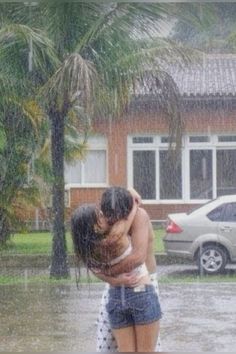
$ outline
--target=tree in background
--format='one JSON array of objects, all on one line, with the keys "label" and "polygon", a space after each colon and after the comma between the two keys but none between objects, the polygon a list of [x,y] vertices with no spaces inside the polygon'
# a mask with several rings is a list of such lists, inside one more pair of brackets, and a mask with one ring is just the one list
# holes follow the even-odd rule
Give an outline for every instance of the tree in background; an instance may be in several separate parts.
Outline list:
[{"label": "tree in background", "polygon": [[[49,79],[43,88],[43,99],[51,124],[51,129],[53,185],[53,248],[52,255],[51,276],[55,277],[68,276],[68,271],[66,257],[66,250],[64,224],[64,138],[65,123],[71,111],[79,107],[77,112],[80,122],[95,119],[99,116],[115,117],[120,114],[131,98],[131,90],[138,76],[144,78],[151,64],[154,71],[153,75],[160,76],[159,87],[168,83],[169,90],[176,92],[176,88],[171,79],[161,73],[161,64],[155,59],[162,54],[162,59],[170,57],[170,47],[165,40],[158,38],[150,44],[153,34],[153,29],[157,33],[160,28],[159,20],[165,19],[166,13],[165,7],[161,4],[127,3],[102,4],[96,3],[60,3],[52,1],[48,3],[40,3],[41,12],[45,21],[44,25],[50,38],[54,41],[56,50],[61,63],[58,69]],[[174,135],[181,126],[181,118],[178,110],[172,110],[172,131]],[[172,58],[184,58],[183,53],[172,45]],[[163,98],[170,104],[177,103],[177,95],[172,95],[172,101],[166,100],[170,95],[164,90]],[[145,34],[146,40],[141,39]]]},{"label": "tree in background", "polygon": [[137,78],[144,80],[151,75],[158,84],[158,91],[162,90],[160,102],[166,104],[167,119],[170,126],[171,135],[179,135],[181,124],[180,111],[176,109],[178,100],[178,90],[171,79],[163,69],[162,64],[174,60],[184,61],[186,58],[183,52],[172,44],[171,47],[166,40],[157,36],[162,22],[166,20],[167,9],[164,4],[125,3],[101,4],[97,3],[62,2],[54,1],[41,1],[34,7],[21,4],[11,4],[9,8],[5,5],[6,18],[14,24],[21,22],[21,28],[41,28],[47,33],[40,37],[40,31],[32,30],[36,38],[25,37],[28,48],[23,51],[19,51],[17,42],[14,47],[15,53],[12,58],[17,61],[22,61],[22,79],[26,87],[25,91],[40,99],[50,123],[51,160],[53,195],[52,204],[53,226],[52,264],[50,273],[52,277],[67,277],[69,273],[66,254],[64,207],[64,169],[65,147],[65,127],[70,118],[76,115],[78,123],[74,123],[82,126],[84,131],[88,131],[90,122],[100,116],[115,117],[121,113],[130,100]]},{"label": "tree in background", "polygon": [[[0,78],[1,84],[0,107],[0,161],[1,165],[0,184],[0,242],[3,243],[7,240],[18,223],[17,211],[24,207],[24,202],[35,202],[37,198],[37,190],[34,181],[28,179],[28,166],[39,140],[41,128],[45,116],[36,101],[34,95],[37,84],[40,80],[40,72],[46,72],[48,69],[47,59],[51,61],[53,54],[51,43],[40,31],[35,31],[25,25],[11,24],[5,23],[0,30]],[[35,48],[34,57],[35,73],[32,79],[28,69],[28,53],[29,43],[33,44]]]},{"label": "tree in background", "polygon": [[173,28],[171,36],[174,39],[186,44],[190,47],[199,49],[208,53],[230,53],[235,52],[236,44],[236,27],[235,23],[236,9],[236,4],[231,2],[225,3],[224,2],[218,3],[200,3],[178,3],[174,5],[173,11],[176,15],[177,20]]}]

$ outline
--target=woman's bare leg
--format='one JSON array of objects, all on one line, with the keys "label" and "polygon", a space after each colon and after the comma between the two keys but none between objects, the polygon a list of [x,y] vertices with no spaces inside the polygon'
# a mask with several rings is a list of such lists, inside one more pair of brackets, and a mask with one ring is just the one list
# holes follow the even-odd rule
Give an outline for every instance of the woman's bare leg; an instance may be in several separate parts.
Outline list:
[{"label": "woman's bare leg", "polygon": [[155,350],[156,344],[160,329],[160,321],[156,321],[146,325],[139,325],[135,326],[136,339],[137,339],[136,347],[136,351],[139,352],[154,352]]},{"label": "woman's bare leg", "polygon": [[128,326],[130,327],[119,328],[121,329],[116,329],[112,331],[117,343],[119,352],[136,352],[136,342],[135,331],[133,326]]}]

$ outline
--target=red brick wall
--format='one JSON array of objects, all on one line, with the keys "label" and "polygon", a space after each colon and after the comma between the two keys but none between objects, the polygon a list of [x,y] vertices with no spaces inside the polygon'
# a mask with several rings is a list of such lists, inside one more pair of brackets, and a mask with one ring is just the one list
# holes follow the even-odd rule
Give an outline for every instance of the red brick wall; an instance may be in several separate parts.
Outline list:
[{"label": "red brick wall", "polygon": [[[164,134],[168,132],[168,127],[162,114],[152,114],[148,113],[144,116],[139,114],[135,116],[130,115],[120,119],[109,122],[104,122],[97,123],[94,127],[94,131],[105,135],[108,140],[108,181],[109,185],[120,185],[127,188],[127,136],[130,134],[147,133],[153,134]],[[229,133],[236,132],[236,121],[234,112],[229,113],[219,110],[217,111],[197,111],[187,112],[183,114],[185,129],[185,133],[223,133],[221,132]],[[155,203],[151,204],[144,204],[143,206],[148,212],[152,220],[162,220],[166,219],[168,213],[182,212],[186,212],[198,206],[197,204],[166,204]],[[98,201],[104,189],[88,188],[71,189],[71,210],[78,204],[85,202],[94,202]]]},{"label": "red brick wall", "polygon": [[[163,134],[168,132],[168,127],[163,117],[160,113],[152,113],[148,112],[143,114],[127,115],[121,119],[113,120],[112,122],[106,121],[99,121],[93,128],[94,132],[104,134],[108,140],[108,185],[119,185],[127,188],[127,136],[130,134],[146,133],[155,134]],[[220,110],[212,111],[197,111],[185,112],[183,115],[185,126],[185,133],[202,133],[206,132],[211,133],[236,133],[236,121],[235,117],[236,113],[232,112],[225,112]],[[84,203],[94,203],[98,202],[104,189],[102,188],[72,188],[70,192],[70,208],[67,209],[67,215],[70,215],[71,211],[78,205]],[[143,205],[150,215],[151,219],[160,220],[166,219],[167,214],[173,212],[178,212],[187,211],[195,207],[193,204],[189,205],[183,204],[166,204],[155,203]]]}]

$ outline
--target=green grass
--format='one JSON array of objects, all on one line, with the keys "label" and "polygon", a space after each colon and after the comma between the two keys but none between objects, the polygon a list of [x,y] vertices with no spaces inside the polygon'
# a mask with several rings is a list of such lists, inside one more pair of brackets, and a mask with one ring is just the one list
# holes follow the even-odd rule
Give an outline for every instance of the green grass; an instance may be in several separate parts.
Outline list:
[{"label": "green grass", "polygon": [[[4,255],[7,254],[27,254],[31,255],[38,254],[44,254],[48,255],[51,254],[52,236],[49,232],[39,232],[37,233],[32,233],[18,234],[14,235],[4,248],[0,248],[0,254]],[[156,237],[155,240],[155,252],[164,252],[164,248],[162,239],[164,232],[162,229],[155,230]],[[70,234],[67,234],[66,237],[67,242],[68,254],[73,252],[72,240]]]},{"label": "green grass", "polygon": [[164,247],[163,241],[163,237],[165,233],[164,229],[159,229],[155,230],[155,242],[154,247],[155,253],[161,253],[165,252]]},{"label": "green grass", "polygon": [[[54,284],[58,285],[63,284],[68,284],[75,285],[76,283],[76,279],[74,273],[68,278],[64,278],[58,279],[54,278],[50,278],[49,274],[39,275],[27,276],[29,277],[25,278],[24,275],[0,275],[0,286],[4,285],[8,285],[29,284],[49,284],[47,285]],[[93,274],[90,274],[89,277],[85,276],[80,277],[79,282],[78,284],[101,283],[102,281],[94,276]]]},{"label": "green grass", "polygon": [[[17,234],[12,237],[7,243],[7,245],[0,249],[0,254],[27,254],[31,255],[36,254],[47,254],[45,255],[51,254],[52,239],[52,235],[48,232],[40,232],[38,233],[33,233]],[[66,236],[67,243],[68,253],[72,253],[72,249],[73,250],[71,237],[68,233]]]},{"label": "green grass", "polygon": [[47,275],[35,276],[27,277],[27,279],[24,278],[24,276],[9,276],[1,275],[0,278],[0,286],[3,285],[9,285],[26,284],[24,283],[31,284],[39,284],[43,283],[50,284],[58,284],[58,285],[62,284],[66,284],[75,283],[75,279],[68,278],[68,279],[62,278],[64,279],[52,279]]}]

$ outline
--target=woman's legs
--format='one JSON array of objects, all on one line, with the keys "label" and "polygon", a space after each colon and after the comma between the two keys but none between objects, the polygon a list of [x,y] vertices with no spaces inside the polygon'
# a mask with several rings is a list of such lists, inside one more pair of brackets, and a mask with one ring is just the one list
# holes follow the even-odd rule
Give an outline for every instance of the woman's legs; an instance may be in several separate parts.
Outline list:
[{"label": "woman's legs", "polygon": [[135,326],[136,344],[136,351],[139,352],[154,352],[156,347],[157,339],[159,334],[160,326],[160,321],[156,321],[149,324],[143,325],[137,325]]},{"label": "woman's legs", "polygon": [[136,352],[136,341],[135,330],[133,326],[128,326],[130,327],[127,327],[116,329],[113,330],[113,334],[116,340],[118,347],[118,351],[121,352]]},{"label": "woman's legs", "polygon": [[[152,286],[153,284],[156,294],[160,300],[159,284],[158,283],[157,273],[151,273],[150,275]],[[160,329],[159,327],[158,333],[158,337],[156,343],[154,352],[162,352],[161,342]]]},{"label": "woman's legs", "polygon": [[108,314],[106,308],[107,302],[108,304],[109,292],[109,287],[106,283],[106,286],[102,296],[102,299],[101,304],[99,310],[99,315],[97,321],[97,338],[96,351],[99,352],[116,352],[118,351],[117,344],[115,338],[112,333],[111,327],[109,321]]},{"label": "woman's legs", "polygon": [[[99,314],[97,322],[97,339],[96,352],[118,352],[117,344],[115,338],[112,333],[111,327],[109,321],[106,305],[108,301],[109,295],[109,287],[107,284],[102,296],[102,299],[99,311]],[[151,275],[151,280],[156,292],[159,296],[159,291],[157,277],[156,273]],[[160,332],[155,346],[154,352],[162,352],[160,337]]]}]

